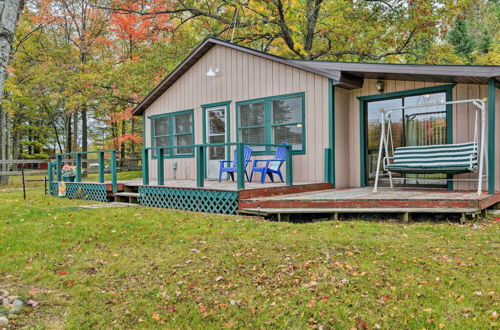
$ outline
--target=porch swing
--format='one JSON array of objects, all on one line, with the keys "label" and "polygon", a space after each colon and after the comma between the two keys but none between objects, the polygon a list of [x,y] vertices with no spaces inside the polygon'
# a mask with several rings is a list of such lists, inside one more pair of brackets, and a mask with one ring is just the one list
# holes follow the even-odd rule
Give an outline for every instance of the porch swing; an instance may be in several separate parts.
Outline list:
[{"label": "porch swing", "polygon": [[[379,110],[381,117],[381,133],[375,181],[373,192],[377,192],[380,175],[380,167],[382,162],[383,169],[389,176],[390,187],[394,188],[392,173],[405,174],[446,174],[450,175],[468,173],[478,173],[478,185],[477,194],[481,196],[485,158],[484,150],[485,142],[486,116],[486,99],[463,100],[397,107]],[[471,103],[475,106],[474,140],[466,143],[416,146],[394,147],[393,141],[391,115],[392,111],[398,110],[447,105]],[[478,133],[481,129],[480,144]],[[392,157],[388,154],[391,149]],[[479,123],[479,114],[482,118]]]}]

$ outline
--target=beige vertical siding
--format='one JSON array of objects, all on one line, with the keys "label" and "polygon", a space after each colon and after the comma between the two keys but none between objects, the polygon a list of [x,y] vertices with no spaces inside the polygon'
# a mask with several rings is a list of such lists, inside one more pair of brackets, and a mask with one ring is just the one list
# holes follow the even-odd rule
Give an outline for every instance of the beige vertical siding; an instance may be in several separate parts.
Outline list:
[{"label": "beige vertical siding", "polygon": [[[306,155],[294,155],[294,181],[299,182],[322,182],[324,178],[324,150],[328,145],[328,96],[327,87],[328,79],[323,77],[255,56],[217,45],[215,46],[196,63],[159,98],[146,110],[146,145],[150,147],[150,121],[147,116],[190,109],[194,109],[195,143],[203,143],[203,122],[201,105],[226,101],[231,101],[230,108],[230,121],[231,141],[236,141],[236,117],[235,102],[258,98],[300,92],[305,92],[306,112],[305,116],[306,144]],[[176,179],[196,179],[195,158],[165,159],[165,179],[173,179],[172,161],[177,163]],[[220,68],[221,76],[214,78],[206,78],[206,72],[210,66]],[[150,161],[150,175],[153,180],[157,177],[156,159]]]},{"label": "beige vertical siding", "polygon": [[[359,100],[356,98],[360,96],[379,95],[375,87],[376,80],[366,79],[362,88],[350,91],[343,90],[339,88],[336,89],[336,116],[338,121],[336,125],[336,145],[337,149],[336,156],[336,178],[341,187],[346,186],[356,187],[360,185],[360,145]],[[474,107],[470,105],[453,105],[453,143],[472,141],[474,137]],[[457,84],[452,91],[453,100],[477,98],[485,98],[488,94],[488,86],[473,84]],[[385,84],[384,93],[388,93],[436,86],[444,84],[412,81],[401,81],[387,80]],[[497,153],[496,157],[500,160],[500,102],[496,102],[496,139]],[[477,188],[477,182],[456,182],[453,188],[459,190],[473,190]],[[500,189],[500,161],[496,161],[496,190]],[[456,175],[456,178],[477,179],[477,175],[473,174]],[[342,129],[345,121],[346,110],[348,114],[348,122],[349,132],[345,133]],[[346,148],[345,144],[347,144],[348,153],[342,153]],[[496,95],[499,99],[500,93],[497,89]],[[344,134],[349,138],[342,138]],[[346,183],[345,177],[349,177]]]},{"label": "beige vertical siding", "polygon": [[335,156],[335,186],[338,188],[350,187],[350,176],[352,171],[349,157],[350,153],[350,141],[351,137],[350,133],[350,114],[349,110],[350,100],[350,91],[338,87],[334,89],[335,109],[335,150],[334,148]]}]

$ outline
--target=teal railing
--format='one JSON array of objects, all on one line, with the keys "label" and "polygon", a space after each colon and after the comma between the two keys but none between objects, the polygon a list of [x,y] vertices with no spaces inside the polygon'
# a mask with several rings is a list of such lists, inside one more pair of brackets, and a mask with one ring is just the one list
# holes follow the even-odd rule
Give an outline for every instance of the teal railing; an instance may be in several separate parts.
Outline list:
[{"label": "teal railing", "polygon": [[275,147],[286,147],[286,172],[285,176],[287,185],[292,186],[293,182],[292,146],[288,145],[257,143],[247,143],[236,142],[232,143],[197,144],[192,145],[148,147],[142,149],[142,172],[144,185],[149,185],[149,157],[150,151],[157,151],[156,159],[157,163],[157,185],[164,185],[165,176],[164,171],[165,150],[168,149],[170,155],[175,148],[192,148],[197,151],[195,152],[196,164],[196,183],[197,187],[204,187],[204,183],[206,170],[206,164],[205,159],[207,154],[206,151],[208,147],[225,147],[236,146],[238,154],[237,159],[237,189],[245,189],[244,170],[244,145],[252,146]]},{"label": "teal railing", "polygon": [[[64,162],[70,161],[75,163],[76,170],[75,177],[75,182],[81,182],[82,178],[82,155],[94,154],[98,154],[98,183],[105,183],[105,154],[110,153],[110,160],[111,179],[112,189],[114,193],[117,192],[117,173],[116,162],[117,164],[116,150],[101,150],[99,151],[76,152],[56,154],[56,161],[49,163],[48,170],[48,176],[49,182],[53,182],[53,169],[56,168],[56,181],[62,181],[62,166]],[[75,157],[66,161],[64,157],[70,157],[73,156]]]}]

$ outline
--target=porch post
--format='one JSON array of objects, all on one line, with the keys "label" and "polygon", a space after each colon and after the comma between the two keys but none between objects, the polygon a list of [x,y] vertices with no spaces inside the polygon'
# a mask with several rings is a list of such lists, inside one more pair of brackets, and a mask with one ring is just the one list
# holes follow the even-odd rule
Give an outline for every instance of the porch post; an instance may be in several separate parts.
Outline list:
[{"label": "porch post", "polygon": [[62,162],[62,155],[58,154],[60,155],[56,155],[56,178],[58,182],[62,181],[62,168],[61,170]]},{"label": "porch post", "polygon": [[81,167],[82,155],[79,153],[77,153],[76,156],[76,182],[81,182],[82,175],[81,171]]},{"label": "porch post", "polygon": [[196,177],[196,181],[197,187],[204,187],[204,180],[205,166],[204,168],[205,162],[204,149],[204,145],[200,145],[196,146],[196,170],[197,168]]},{"label": "porch post", "polygon": [[489,81],[488,90],[488,168],[487,172],[488,182],[488,194],[494,194],[495,192],[495,155],[495,115],[496,98],[495,91],[495,78],[491,78]]},{"label": "porch post", "polygon": [[158,180],[157,184],[160,185],[164,185],[164,150],[163,148],[159,148],[158,151],[157,167]]},{"label": "porch post", "polygon": [[116,150],[113,150],[111,153],[111,178],[112,188],[112,192],[115,193],[117,192],[117,174],[116,161],[117,163],[116,154]]},{"label": "porch post", "polygon": [[104,157],[104,152],[102,151],[100,151],[98,155],[99,169],[99,183],[104,183],[104,174],[105,170]]},{"label": "porch post", "polygon": [[[329,167],[326,169],[327,177],[328,181],[332,184],[332,188],[335,188],[335,126],[335,97],[334,92],[335,92],[332,79],[328,79],[328,99],[329,137],[329,145],[328,162],[324,165]],[[327,155],[325,152],[325,156]]]},{"label": "porch post", "polygon": [[245,180],[244,173],[244,146],[242,143],[238,143],[237,146],[237,189],[245,189],[245,183],[244,178]]},{"label": "porch post", "polygon": [[143,150],[142,157],[142,171],[143,185],[149,185],[149,150],[144,148]]},{"label": "porch post", "polygon": [[53,170],[54,164],[53,162],[49,162],[48,165],[48,181],[50,186],[50,182],[51,184],[53,180]]},{"label": "porch post", "polygon": [[293,186],[293,169],[292,158],[293,160],[292,153],[292,145],[287,145],[286,148],[286,182],[287,186]]}]

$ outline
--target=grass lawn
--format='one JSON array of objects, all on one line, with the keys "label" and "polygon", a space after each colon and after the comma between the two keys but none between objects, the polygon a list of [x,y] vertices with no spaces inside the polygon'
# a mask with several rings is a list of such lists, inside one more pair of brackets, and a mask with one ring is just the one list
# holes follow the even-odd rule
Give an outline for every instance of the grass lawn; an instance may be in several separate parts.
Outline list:
[{"label": "grass lawn", "polygon": [[24,202],[20,191],[0,193],[0,286],[21,297],[38,301],[40,306],[28,308],[13,322],[14,326],[57,328],[288,328],[381,328],[444,329],[499,328],[497,316],[500,311],[499,223],[493,219],[463,226],[455,223],[413,223],[405,225],[393,222],[359,221],[330,221],[298,224],[271,222],[249,217],[212,215],[138,207],[122,208],[80,209],[77,205],[90,203],[44,196],[39,188],[28,192],[28,201]]}]

